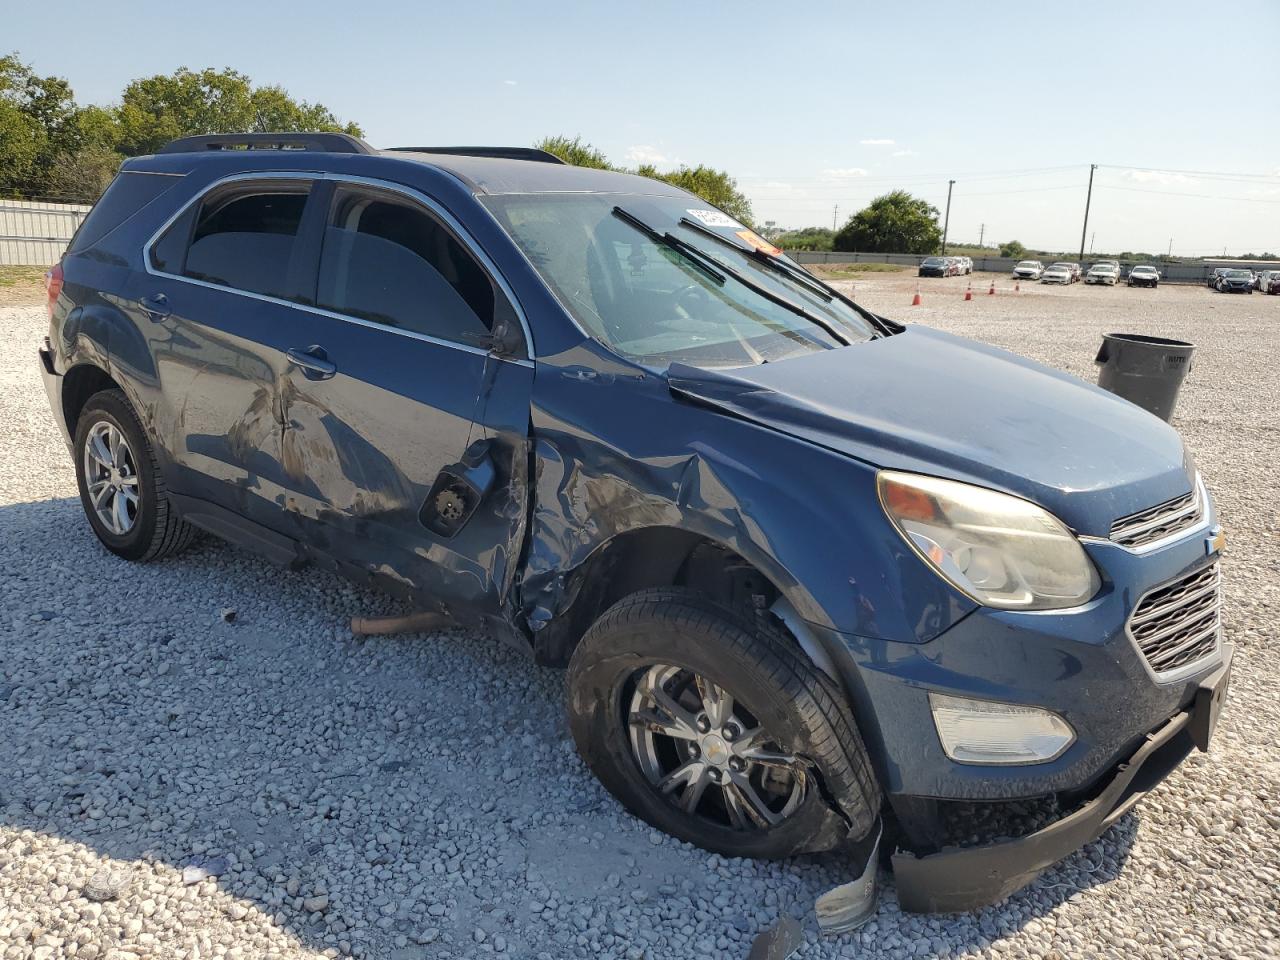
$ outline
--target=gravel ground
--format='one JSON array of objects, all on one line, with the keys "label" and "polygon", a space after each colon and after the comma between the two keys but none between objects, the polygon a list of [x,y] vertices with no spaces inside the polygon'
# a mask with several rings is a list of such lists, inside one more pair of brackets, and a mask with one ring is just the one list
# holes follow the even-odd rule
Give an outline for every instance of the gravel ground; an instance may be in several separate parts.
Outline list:
[{"label": "gravel ground", "polygon": [[563,726],[560,673],[533,667],[490,637],[454,632],[355,643],[343,627],[348,616],[390,610],[387,600],[315,571],[283,572],[208,538],[178,559],[138,568],[105,554],[81,516],[71,464],[49,415],[33,352],[46,327],[41,304],[0,308],[0,410],[18,442],[0,464],[0,804],[0,958],[357,957],[744,957],[755,935],[787,912],[804,918],[807,941],[800,956],[1251,957],[1280,955],[1280,709],[1271,624],[1280,616],[1276,462],[1280,462],[1280,298],[1218,296],[1202,288],[1022,290],[963,302],[964,278],[923,281],[924,306],[908,308],[915,277],[878,275],[857,283],[858,296],[873,309],[989,341],[1088,377],[1101,332],[1120,329],[1189,338],[1200,345],[1177,419],[1217,497],[1231,543],[1224,563],[1226,631],[1238,649],[1231,699],[1211,755],[1196,755],[1109,833],[1000,906],[962,917],[919,917],[899,912],[890,879],[875,921],[851,936],[821,939],[811,918],[814,897],[850,876],[836,857],[770,864],[721,859],[660,835],[623,812],[578,761]]}]

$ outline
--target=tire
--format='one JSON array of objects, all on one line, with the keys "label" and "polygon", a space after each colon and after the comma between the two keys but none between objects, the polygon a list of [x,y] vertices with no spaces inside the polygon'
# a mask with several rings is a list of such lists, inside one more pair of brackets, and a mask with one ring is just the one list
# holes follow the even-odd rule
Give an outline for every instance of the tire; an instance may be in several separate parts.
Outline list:
[{"label": "tire", "polygon": [[[189,546],[197,530],[177,515],[168,499],[165,483],[150,443],[134,411],[121,391],[113,388],[93,395],[86,403],[77,422],[73,446],[78,487],[85,514],[98,539],[111,552],[129,561],[146,562],[172,555]],[[123,447],[111,445],[111,437],[123,438]],[[106,460],[117,461],[114,473],[107,465]],[[128,491],[134,491],[131,510]],[[94,453],[85,452],[94,443]],[[99,505],[108,516],[100,516]],[[102,497],[95,507],[94,496]]]},{"label": "tire", "polygon": [[[603,785],[632,813],[658,829],[710,851],[728,856],[773,859],[832,849],[867,836],[876,822],[882,798],[864,745],[841,693],[795,646],[794,641],[761,617],[756,621],[690,590],[660,587],[629,595],[608,610],[588,631],[571,658],[566,680],[569,725],[581,756]],[[666,743],[669,769],[704,764],[708,776],[732,779],[736,756],[717,771],[710,763],[724,762],[720,748],[736,751],[751,738],[741,733],[754,728],[768,733],[760,736],[774,755],[795,762],[776,776],[789,778],[791,794],[771,798],[778,821],[732,822],[731,795],[745,774],[739,773],[732,787],[704,780],[691,813],[677,805],[688,801],[693,784],[684,782],[664,794],[652,767],[658,755],[645,747]],[[672,670],[668,695],[691,673],[732,695],[731,722],[718,730],[702,730],[701,751],[686,740],[661,736],[661,728],[635,721],[637,703],[646,704],[645,689]],[[691,701],[697,714],[683,713],[688,722],[707,720],[701,686],[687,680],[676,697]],[[747,763],[746,779],[773,776],[771,769]],[[655,707],[644,715],[665,723],[677,715]],[[758,798],[767,791],[757,783],[752,795]]]}]

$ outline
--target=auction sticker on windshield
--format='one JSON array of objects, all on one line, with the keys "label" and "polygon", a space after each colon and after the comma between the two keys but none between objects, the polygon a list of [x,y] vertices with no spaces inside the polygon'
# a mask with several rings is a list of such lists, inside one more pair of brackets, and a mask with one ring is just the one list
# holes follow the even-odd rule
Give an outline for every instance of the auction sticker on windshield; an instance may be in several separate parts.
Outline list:
[{"label": "auction sticker on windshield", "polygon": [[782,250],[778,247],[770,243],[753,231],[748,229],[735,232],[737,236],[749,245],[771,256],[778,256],[782,254]]},{"label": "auction sticker on windshield", "polygon": [[692,217],[708,227],[738,229],[743,227],[743,225],[720,211],[707,209],[689,209],[685,211]]}]

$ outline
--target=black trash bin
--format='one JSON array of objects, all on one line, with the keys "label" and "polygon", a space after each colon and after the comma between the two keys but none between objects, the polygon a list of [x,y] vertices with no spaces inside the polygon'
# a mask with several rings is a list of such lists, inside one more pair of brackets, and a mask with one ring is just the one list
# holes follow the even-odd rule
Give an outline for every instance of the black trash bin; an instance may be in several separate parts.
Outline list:
[{"label": "black trash bin", "polygon": [[1190,366],[1194,345],[1182,341],[1135,334],[1106,334],[1096,359],[1099,368],[1098,385],[1138,405],[1167,421],[1171,419],[1182,384]]}]

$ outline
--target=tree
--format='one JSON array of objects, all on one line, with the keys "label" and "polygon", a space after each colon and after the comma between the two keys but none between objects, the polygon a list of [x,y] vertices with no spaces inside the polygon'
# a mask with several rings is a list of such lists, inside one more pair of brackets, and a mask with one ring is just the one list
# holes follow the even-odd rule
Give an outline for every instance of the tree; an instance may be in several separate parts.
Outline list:
[{"label": "tree", "polygon": [[1021,258],[1026,252],[1026,248],[1019,241],[1011,240],[1000,245],[999,250],[999,256],[1009,258]]},{"label": "tree", "polygon": [[938,210],[923,200],[913,197],[903,190],[896,190],[875,199],[865,208],[853,215],[833,238],[833,249],[840,251],[925,254],[935,252],[941,243],[941,230],[937,222]]},{"label": "tree", "polygon": [[358,137],[363,133],[355,123],[342,124],[327,107],[293,100],[282,87],[253,88],[249,78],[233,69],[192,71],[184,66],[170,75],[158,75],[133,81],[125,88],[118,113],[120,129],[119,149],[127,155],[150,154],[177,137],[202,134],[312,130],[345,132]]},{"label": "tree", "polygon": [[591,168],[610,170],[615,169],[602,152],[589,143],[584,142],[579,135],[571,139],[564,136],[546,137],[534,144],[534,148],[543,150],[553,154],[568,164]]},{"label": "tree", "polygon": [[784,250],[825,251],[831,250],[835,231],[824,227],[808,227],[802,229],[785,232],[774,238],[773,242]]}]

